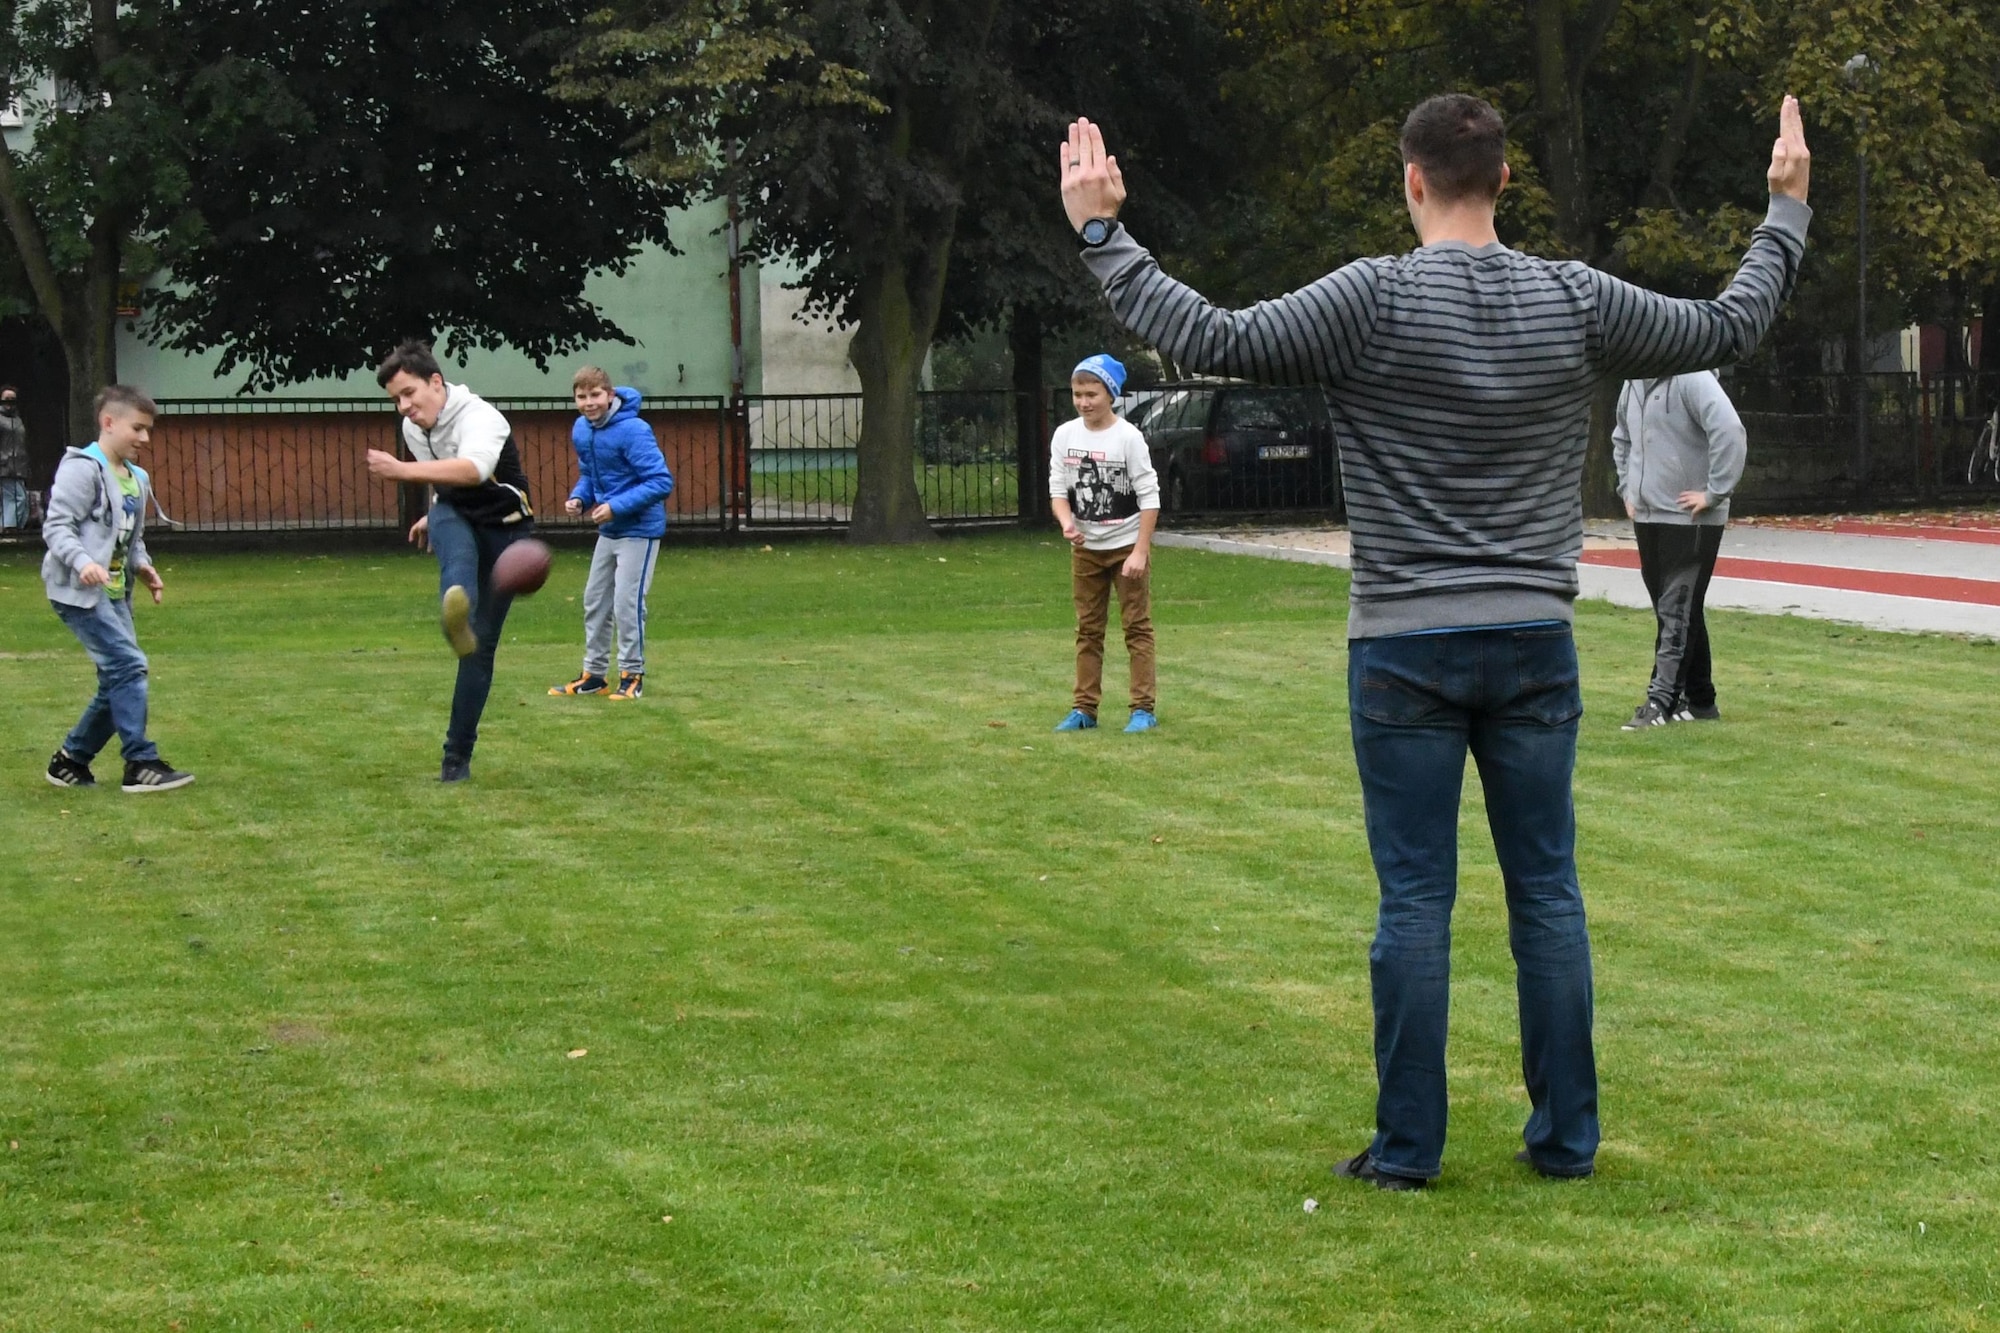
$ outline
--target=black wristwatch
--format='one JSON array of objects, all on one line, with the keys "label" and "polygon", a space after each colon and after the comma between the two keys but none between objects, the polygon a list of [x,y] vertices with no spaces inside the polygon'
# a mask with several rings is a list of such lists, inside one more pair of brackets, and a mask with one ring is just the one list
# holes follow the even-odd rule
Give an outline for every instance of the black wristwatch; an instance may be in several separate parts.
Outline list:
[{"label": "black wristwatch", "polygon": [[1087,220],[1079,231],[1080,238],[1086,248],[1098,248],[1104,245],[1116,234],[1119,224],[1115,218],[1098,217]]}]

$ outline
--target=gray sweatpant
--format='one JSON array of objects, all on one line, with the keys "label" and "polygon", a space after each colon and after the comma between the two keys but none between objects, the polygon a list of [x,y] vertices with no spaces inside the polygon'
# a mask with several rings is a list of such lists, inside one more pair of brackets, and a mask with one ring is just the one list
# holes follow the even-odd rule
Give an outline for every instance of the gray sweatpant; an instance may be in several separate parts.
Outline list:
[{"label": "gray sweatpant", "polygon": [[638,674],[645,672],[645,621],[648,596],[656,567],[660,539],[643,537],[619,538],[599,535],[584,593],[586,643],[582,669],[589,674],[606,675],[611,661],[615,616],[621,673]]}]

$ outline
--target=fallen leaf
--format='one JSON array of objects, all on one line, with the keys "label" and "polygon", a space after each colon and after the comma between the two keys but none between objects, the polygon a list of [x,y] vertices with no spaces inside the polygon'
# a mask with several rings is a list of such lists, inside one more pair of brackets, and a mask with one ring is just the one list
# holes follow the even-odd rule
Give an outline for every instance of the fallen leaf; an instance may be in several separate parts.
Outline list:
[{"label": "fallen leaf", "polygon": [[1157,835],[1152,838],[1152,843],[1156,845],[1164,843],[1164,837]]},{"label": "fallen leaf", "polygon": [[567,1052],[567,1058],[574,1060],[587,1056],[588,1052],[587,1048],[577,1048]]},{"label": "fallen leaf", "polygon": [[663,1215],[661,1220],[663,1224],[670,1224],[674,1221],[672,1215]]},{"label": "fallen leaf", "polygon": [[995,720],[989,720],[986,725],[990,728],[1003,729],[1008,726],[1007,722]]}]

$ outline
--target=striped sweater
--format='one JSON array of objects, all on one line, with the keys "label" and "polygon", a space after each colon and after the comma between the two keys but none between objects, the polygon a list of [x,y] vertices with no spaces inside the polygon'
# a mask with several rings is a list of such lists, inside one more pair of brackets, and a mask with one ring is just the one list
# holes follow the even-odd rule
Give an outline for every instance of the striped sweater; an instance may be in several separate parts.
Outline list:
[{"label": "striped sweater", "polygon": [[1349,638],[1570,618],[1582,543],[1581,485],[1593,393],[1603,379],[1664,376],[1719,366],[1746,356],[1768,330],[1795,279],[1812,211],[1802,202],[1775,195],[1732,283],[1714,300],[1676,300],[1645,291],[1581,263],[1546,261],[1494,244],[1437,243],[1397,257],[1356,261],[1297,291],[1241,311],[1220,310],[1160,270],[1151,255],[1124,231],[1084,256],[1121,322],[1182,366],[1269,384],[1325,386],[1334,413],[1353,546]]}]

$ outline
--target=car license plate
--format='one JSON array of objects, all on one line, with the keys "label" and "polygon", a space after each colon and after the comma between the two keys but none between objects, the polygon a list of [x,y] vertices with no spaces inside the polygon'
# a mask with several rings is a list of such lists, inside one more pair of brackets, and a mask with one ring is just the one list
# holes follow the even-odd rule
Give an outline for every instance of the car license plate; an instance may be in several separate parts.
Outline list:
[{"label": "car license plate", "polygon": [[1259,447],[1257,455],[1260,460],[1293,460],[1306,459],[1311,456],[1311,447],[1305,444],[1279,444]]}]

